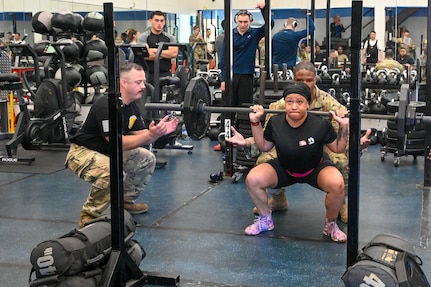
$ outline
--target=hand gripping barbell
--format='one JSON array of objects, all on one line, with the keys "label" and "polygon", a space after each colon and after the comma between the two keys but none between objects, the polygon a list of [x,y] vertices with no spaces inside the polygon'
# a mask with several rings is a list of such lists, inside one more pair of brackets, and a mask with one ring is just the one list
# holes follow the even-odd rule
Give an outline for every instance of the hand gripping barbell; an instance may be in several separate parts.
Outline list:
[{"label": "hand gripping barbell", "polygon": [[[209,128],[211,113],[215,112],[220,113],[248,113],[252,112],[252,108],[232,107],[210,106],[211,100],[211,95],[208,85],[204,79],[195,76],[189,83],[185,92],[184,102],[180,104],[154,103],[145,103],[145,109],[150,110],[181,111],[188,135],[194,140],[199,140],[205,136]],[[399,107],[398,112],[393,115],[367,114],[361,114],[361,118],[384,120],[389,120],[397,122],[398,128],[398,141],[399,145],[398,149],[399,155],[404,155],[404,140],[407,132],[412,130],[414,126],[426,123],[431,123],[431,116],[425,116],[421,113],[415,112],[418,106],[417,102],[408,103],[409,88],[408,84],[401,85]],[[320,116],[331,117],[330,112],[314,111],[309,111],[309,113],[315,114]],[[264,109],[265,113],[272,113],[277,114],[284,113],[284,110]]]}]

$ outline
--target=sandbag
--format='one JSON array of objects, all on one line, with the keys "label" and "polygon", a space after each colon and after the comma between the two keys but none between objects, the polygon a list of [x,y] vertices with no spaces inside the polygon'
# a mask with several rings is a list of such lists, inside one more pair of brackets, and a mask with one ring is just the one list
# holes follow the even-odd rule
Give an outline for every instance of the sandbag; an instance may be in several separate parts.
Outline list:
[{"label": "sandbag", "polygon": [[86,271],[73,276],[55,275],[39,278],[30,281],[30,287],[98,287],[102,279],[104,268],[97,268],[92,270]]},{"label": "sandbag", "polygon": [[416,286],[429,287],[429,283],[421,268],[422,262],[421,258],[415,254],[414,247],[407,241],[396,235],[388,234],[381,234],[374,237],[362,250],[357,257],[358,261],[347,269],[342,278],[346,287],[369,286],[402,287]]},{"label": "sandbag", "polygon": [[[75,229],[57,239],[47,240],[41,243],[31,252],[30,261],[34,272],[37,278],[54,275],[59,275],[72,276],[104,265],[109,257],[112,249],[111,238],[111,228],[110,215],[106,214],[94,220],[90,221],[87,225],[80,229]],[[130,214],[125,211],[124,214],[125,229],[125,242],[129,241],[133,236],[136,226]]]}]

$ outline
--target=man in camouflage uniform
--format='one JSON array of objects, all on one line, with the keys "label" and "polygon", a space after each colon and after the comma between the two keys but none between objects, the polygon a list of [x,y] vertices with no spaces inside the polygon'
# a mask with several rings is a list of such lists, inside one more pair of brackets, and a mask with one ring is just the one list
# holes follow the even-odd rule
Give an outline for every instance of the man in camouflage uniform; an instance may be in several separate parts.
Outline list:
[{"label": "man in camouflage uniform", "polygon": [[[161,136],[169,134],[176,130],[178,122],[176,118],[170,121],[168,116],[164,117],[156,126],[152,121],[147,129],[136,103],[142,96],[145,86],[145,72],[139,64],[130,63],[120,68],[120,78],[119,82],[121,97],[123,105],[122,112],[123,119],[122,136],[123,162],[123,178],[124,208],[132,214],[145,213],[149,206],[145,203],[136,203],[135,201],[149,182],[155,168],[156,160],[153,153],[142,147],[151,143]],[[81,178],[92,184],[89,195],[81,210],[79,226],[82,227],[89,221],[100,216],[110,205],[110,179],[109,138],[109,119],[108,96],[106,95],[93,104],[83,125],[75,136],[71,137],[71,146],[66,158],[65,165]]]},{"label": "man in camouflage uniform", "polygon": [[381,62],[377,63],[375,68],[376,68],[377,71],[388,69],[391,70],[396,68],[397,69],[401,72],[405,70],[405,67],[401,64],[398,61],[394,60],[394,54],[393,50],[389,49],[388,48],[385,52],[385,56],[383,60]]},{"label": "man in camouflage uniform", "polygon": [[[316,85],[316,71],[314,65],[308,61],[302,61],[295,66],[294,73],[294,80],[298,82],[303,82],[308,85],[311,90],[312,97],[309,107],[309,111],[334,111],[337,115],[342,117],[347,113],[347,109],[342,105],[333,97],[327,93],[319,89]],[[345,153],[334,153],[325,147],[324,151],[328,154],[330,159],[340,171],[343,176],[345,184],[345,190],[347,195],[348,172],[349,173],[347,149]],[[281,189],[271,190],[267,191],[273,196],[267,200],[272,211],[287,210],[288,204],[284,188]],[[275,147],[271,151],[261,153],[257,160],[257,164],[269,161],[269,160],[277,157]],[[284,97],[276,102],[270,104],[269,109],[285,110],[285,104]],[[345,201],[342,208],[340,211],[340,217],[343,222],[347,222],[348,218],[347,205]],[[336,132],[338,132],[338,124],[332,119],[332,124]],[[268,114],[266,117],[265,124],[267,123],[270,117],[275,114]],[[248,138],[247,141],[254,143],[254,138]],[[253,212],[257,213],[257,209],[255,207]]]},{"label": "man in camouflage uniform", "polygon": [[[205,42],[202,35],[200,31],[200,27],[196,24],[193,28],[193,32],[191,36],[189,38],[189,43],[192,48],[195,43],[200,42]],[[203,45],[197,45],[195,48],[194,52],[194,56],[195,64],[198,60],[202,60],[205,59],[205,46]],[[199,65],[197,63],[194,68],[199,69]]]}]

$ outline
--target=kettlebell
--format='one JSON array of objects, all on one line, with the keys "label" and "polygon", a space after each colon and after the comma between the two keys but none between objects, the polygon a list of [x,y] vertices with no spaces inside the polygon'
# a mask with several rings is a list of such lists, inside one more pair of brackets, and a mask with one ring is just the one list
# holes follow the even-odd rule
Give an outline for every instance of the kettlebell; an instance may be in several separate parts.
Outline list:
[{"label": "kettlebell", "polygon": [[387,75],[387,84],[391,85],[395,85],[394,86],[398,84],[398,79],[399,69],[397,73],[396,69],[392,69],[394,70],[390,70]]},{"label": "kettlebell", "polygon": [[364,83],[373,83],[374,81],[371,75],[371,72],[368,68],[365,75],[365,76],[363,80]]},{"label": "kettlebell", "polygon": [[340,75],[336,73],[335,72],[332,76],[332,84],[338,86],[336,85],[340,85]]},{"label": "kettlebell", "polygon": [[377,70],[376,76],[376,80],[378,84],[382,85],[386,84],[387,80],[387,75],[386,70],[379,70],[378,72]]}]

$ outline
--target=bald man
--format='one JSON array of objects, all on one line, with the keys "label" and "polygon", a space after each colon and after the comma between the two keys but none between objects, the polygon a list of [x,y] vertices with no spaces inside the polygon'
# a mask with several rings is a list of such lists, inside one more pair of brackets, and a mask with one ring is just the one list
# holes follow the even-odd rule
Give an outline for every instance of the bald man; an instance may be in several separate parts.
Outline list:
[{"label": "bald man", "polygon": [[285,28],[275,34],[272,39],[272,46],[273,64],[277,64],[280,68],[283,64],[287,64],[288,69],[292,70],[295,66],[297,61],[297,57],[298,45],[300,40],[314,32],[315,28],[314,23],[310,17],[308,24],[308,28],[298,31],[296,31],[298,24],[297,20],[293,17],[289,17],[285,23]]}]

